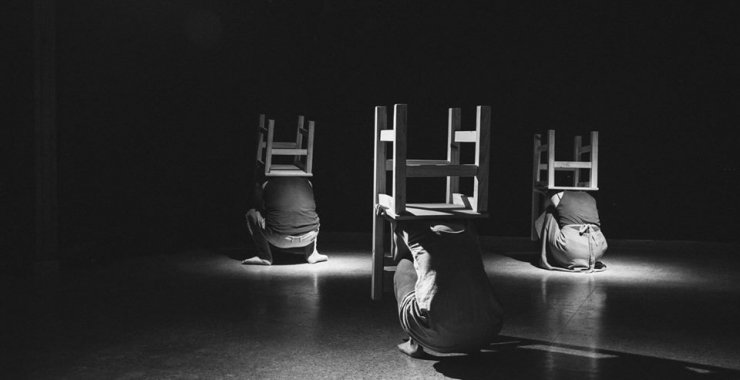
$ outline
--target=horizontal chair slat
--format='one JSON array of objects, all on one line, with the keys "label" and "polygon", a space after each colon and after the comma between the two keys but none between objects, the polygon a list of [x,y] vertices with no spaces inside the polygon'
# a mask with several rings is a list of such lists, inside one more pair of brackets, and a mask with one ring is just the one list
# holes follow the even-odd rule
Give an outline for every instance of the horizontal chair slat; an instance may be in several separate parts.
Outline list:
[{"label": "horizontal chair slat", "polygon": [[[439,165],[437,166],[446,165],[450,165],[450,161],[444,160],[438,160],[416,159],[406,159],[406,167],[412,166],[427,165]],[[385,164],[386,170],[393,170],[393,159],[387,159]]]},{"label": "horizontal chair slat", "polygon": [[553,165],[554,169],[567,168],[591,168],[592,166],[591,162],[569,161],[555,161]]},{"label": "horizontal chair slat", "polygon": [[477,132],[475,131],[456,131],[455,134],[455,139],[454,137],[455,142],[472,143],[478,142],[477,141]]},{"label": "horizontal chair slat", "polygon": [[471,177],[476,176],[478,172],[478,167],[473,164],[463,164],[459,165],[415,165],[406,167],[406,177],[443,177],[448,176]]},{"label": "horizontal chair slat", "polygon": [[307,155],[307,149],[272,149],[272,155]]},{"label": "horizontal chair slat", "polygon": [[391,142],[395,140],[395,131],[393,130],[381,130],[380,133],[380,140],[386,142]]}]

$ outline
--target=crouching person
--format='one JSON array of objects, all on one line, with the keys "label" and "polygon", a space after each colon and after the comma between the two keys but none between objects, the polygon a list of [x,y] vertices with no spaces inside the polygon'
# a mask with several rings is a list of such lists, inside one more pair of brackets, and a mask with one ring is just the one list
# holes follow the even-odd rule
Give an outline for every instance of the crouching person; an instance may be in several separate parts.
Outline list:
[{"label": "crouching person", "polygon": [[329,260],[327,256],[319,253],[317,249],[317,239],[320,225],[315,202],[312,186],[309,180],[303,177],[268,177],[262,184],[256,184],[252,199],[252,207],[246,214],[247,227],[256,249],[255,256],[246,259],[241,263],[252,265],[271,265],[273,261],[272,248],[286,249],[297,248],[302,248],[307,262],[312,264]]},{"label": "crouching person", "polygon": [[564,191],[552,194],[547,201],[545,211],[536,222],[535,227],[541,240],[540,266],[546,269],[579,272],[585,272],[602,271],[607,267],[599,261],[606,251],[608,246],[600,227],[600,221],[595,199],[585,191]]},{"label": "crouching person", "polygon": [[443,222],[398,222],[394,236],[396,249],[393,255],[398,263],[394,278],[394,287],[400,322],[410,339],[398,346],[400,351],[413,357],[422,357],[425,349],[442,353],[453,352],[468,353],[475,352],[492,342],[502,328],[502,308],[495,295],[484,268],[476,234],[462,225]]}]

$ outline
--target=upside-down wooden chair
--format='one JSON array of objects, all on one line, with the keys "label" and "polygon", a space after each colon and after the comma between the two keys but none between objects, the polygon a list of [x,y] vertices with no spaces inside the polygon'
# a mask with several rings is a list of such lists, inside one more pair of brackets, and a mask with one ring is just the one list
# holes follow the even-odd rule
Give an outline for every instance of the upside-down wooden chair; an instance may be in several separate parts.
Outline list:
[{"label": "upside-down wooden chair", "polygon": [[[461,108],[450,108],[448,112],[448,139],[447,160],[407,159],[407,104],[395,104],[393,114],[393,127],[388,129],[386,107],[382,106],[375,107],[374,209],[373,230],[371,299],[380,300],[383,294],[383,278],[386,258],[385,249],[385,221],[390,222],[392,235],[397,221],[410,220],[439,219],[471,219],[487,217],[491,109],[487,106],[477,106],[476,130],[460,130],[461,122]],[[413,177],[446,177],[446,200],[440,203],[407,203],[406,194],[406,179]],[[460,163],[460,148],[463,143],[475,144],[475,163]],[[474,177],[472,196],[459,193],[459,177]],[[388,193],[386,181],[386,171],[392,171],[392,182]],[[391,159],[387,155],[387,144],[392,144],[393,151]],[[391,235],[391,256],[394,249],[394,240]],[[376,211],[382,209],[382,214]]]},{"label": "upside-down wooden chair", "polygon": [[[555,161],[555,130],[548,130],[547,141],[543,142],[542,135],[534,134],[533,163],[532,210],[531,219],[531,237],[533,241],[538,239],[535,227],[535,221],[541,213],[544,199],[549,190],[562,191],[570,190],[593,191],[598,191],[598,131],[591,131],[589,145],[583,145],[582,137],[577,135],[574,139],[573,154],[573,161]],[[565,171],[570,172],[572,176],[572,181],[565,183],[556,182],[556,173]]]},{"label": "upside-down wooden chair", "polygon": [[[287,142],[274,141],[275,129],[275,123],[273,119],[267,119],[267,126],[265,114],[260,114],[259,119],[257,142],[257,154],[256,161],[258,166],[257,173],[261,170],[265,176],[297,176],[308,177],[312,176],[314,132],[315,122],[309,120],[306,124],[304,115],[299,115],[296,131],[296,140]],[[274,163],[274,156],[294,156],[291,163]]]}]

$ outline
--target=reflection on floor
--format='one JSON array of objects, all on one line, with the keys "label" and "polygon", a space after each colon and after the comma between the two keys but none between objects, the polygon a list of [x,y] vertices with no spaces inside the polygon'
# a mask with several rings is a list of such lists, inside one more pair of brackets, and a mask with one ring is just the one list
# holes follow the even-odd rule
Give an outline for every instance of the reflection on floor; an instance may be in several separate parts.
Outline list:
[{"label": "reflection on floor", "polygon": [[740,275],[737,245],[680,242],[612,241],[604,260],[609,268],[603,273],[577,274],[543,271],[529,264],[535,248],[525,239],[484,238],[486,268],[506,310],[505,325],[499,340],[477,355],[440,355],[414,360],[396,352],[395,345],[405,338],[398,324],[392,293],[380,302],[369,301],[370,278],[369,236],[349,242],[322,238],[322,251],[330,256],[330,262],[308,266],[296,256],[279,256],[273,267],[241,266],[238,260],[246,253],[242,250],[192,251],[176,255],[134,258],[64,270],[37,280],[28,306],[33,323],[26,342],[25,358],[14,365],[33,379],[157,379],[168,378],[201,379],[448,378],[587,379],[690,378],[740,378]]}]

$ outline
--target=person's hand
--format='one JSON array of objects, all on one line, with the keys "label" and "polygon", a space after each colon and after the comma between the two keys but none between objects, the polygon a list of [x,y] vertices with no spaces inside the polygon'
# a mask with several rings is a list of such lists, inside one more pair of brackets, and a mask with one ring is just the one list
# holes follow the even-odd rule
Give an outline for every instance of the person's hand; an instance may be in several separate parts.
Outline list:
[{"label": "person's hand", "polygon": [[260,227],[260,228],[264,230],[266,228],[266,224],[265,219],[261,214],[259,211],[255,211],[257,219],[258,224]]},{"label": "person's hand", "polygon": [[250,209],[245,216],[248,221],[250,217],[251,217],[255,219],[260,228],[264,230],[266,225],[265,219],[264,218],[259,211],[258,211],[254,209]]},{"label": "person's hand", "polygon": [[385,208],[380,205],[381,204],[376,204],[374,207],[374,212],[376,216],[382,216],[386,214]]}]

